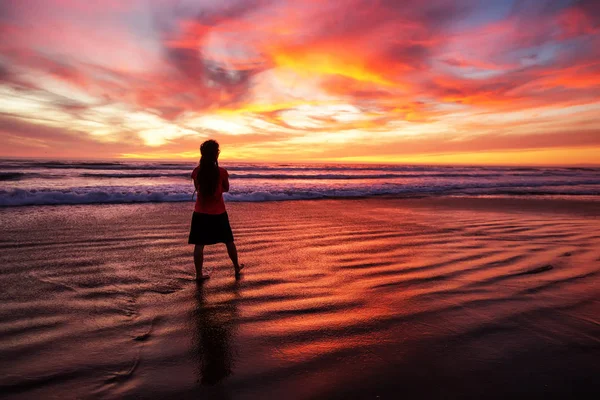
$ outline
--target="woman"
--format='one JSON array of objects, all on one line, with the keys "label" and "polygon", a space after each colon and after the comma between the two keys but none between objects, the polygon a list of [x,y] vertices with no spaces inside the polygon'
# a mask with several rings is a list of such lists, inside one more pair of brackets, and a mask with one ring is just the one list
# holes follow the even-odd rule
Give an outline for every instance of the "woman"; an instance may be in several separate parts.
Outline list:
[{"label": "woman", "polygon": [[199,165],[194,169],[191,175],[196,190],[198,194],[192,219],[188,243],[194,245],[194,262],[196,270],[196,280],[203,281],[211,276],[202,273],[204,245],[220,243],[225,243],[235,271],[236,280],[240,277],[240,270],[244,267],[238,263],[238,255],[223,199],[223,193],[229,190],[228,172],[224,168],[218,167],[219,145],[215,140],[207,140],[200,147],[201,157]]}]

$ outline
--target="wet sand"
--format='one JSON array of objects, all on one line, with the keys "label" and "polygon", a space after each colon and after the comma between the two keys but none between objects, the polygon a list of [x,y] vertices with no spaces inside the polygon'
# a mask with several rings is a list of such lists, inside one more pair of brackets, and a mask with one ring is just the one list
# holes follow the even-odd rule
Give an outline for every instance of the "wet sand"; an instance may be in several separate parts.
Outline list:
[{"label": "wet sand", "polygon": [[229,398],[233,399],[384,398],[504,398],[508,396],[556,398],[595,398],[600,390],[600,203],[581,201],[444,198],[403,200],[395,199],[338,200],[227,204],[245,272],[236,282],[223,245],[207,247],[205,263],[212,268],[211,279],[199,287],[194,281],[190,247],[186,244],[192,204],[104,205],[0,208],[1,233],[0,246],[0,393],[7,398]]}]

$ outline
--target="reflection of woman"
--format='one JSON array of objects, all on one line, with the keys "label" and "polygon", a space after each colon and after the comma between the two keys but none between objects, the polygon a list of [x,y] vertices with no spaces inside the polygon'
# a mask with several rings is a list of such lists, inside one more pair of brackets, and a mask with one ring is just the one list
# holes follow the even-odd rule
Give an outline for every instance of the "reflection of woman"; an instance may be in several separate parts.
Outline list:
[{"label": "reflection of woman", "polygon": [[223,192],[229,191],[228,171],[218,166],[219,144],[213,140],[206,140],[200,147],[201,157],[199,165],[193,171],[191,177],[198,194],[192,219],[188,243],[194,245],[194,261],[197,281],[208,279],[210,275],[202,273],[204,245],[220,243],[225,243],[235,271],[236,278],[240,277],[240,270],[244,267],[238,263],[238,255],[223,198]]},{"label": "reflection of woman", "polygon": [[197,355],[199,364],[200,382],[207,385],[214,385],[231,374],[234,363],[233,350],[231,346],[231,340],[237,313],[235,298],[212,304],[208,301],[210,295],[202,285],[198,285],[198,291],[196,296],[197,308],[195,313],[196,337]]}]

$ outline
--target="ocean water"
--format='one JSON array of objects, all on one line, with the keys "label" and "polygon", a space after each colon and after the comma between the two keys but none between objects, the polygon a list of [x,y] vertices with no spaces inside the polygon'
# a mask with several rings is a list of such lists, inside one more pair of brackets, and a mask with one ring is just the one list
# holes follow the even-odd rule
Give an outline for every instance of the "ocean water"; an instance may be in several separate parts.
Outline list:
[{"label": "ocean water", "polygon": [[[256,202],[308,199],[379,196],[383,195],[404,197],[431,196],[523,196],[585,197],[600,200],[600,167],[578,168],[556,167],[489,167],[389,165],[287,164],[231,163],[224,162],[220,164],[230,172],[231,192],[225,194],[226,201]],[[191,202],[194,190],[190,177],[195,162],[108,161],[100,162],[30,160],[0,160],[0,206],[157,202]]]}]

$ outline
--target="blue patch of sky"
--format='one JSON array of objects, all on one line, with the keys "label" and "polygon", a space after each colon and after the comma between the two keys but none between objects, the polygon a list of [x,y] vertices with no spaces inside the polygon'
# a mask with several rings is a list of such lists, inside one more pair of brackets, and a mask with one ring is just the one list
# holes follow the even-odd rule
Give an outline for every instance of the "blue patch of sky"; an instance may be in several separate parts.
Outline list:
[{"label": "blue patch of sky", "polygon": [[556,57],[557,52],[562,44],[554,42],[548,42],[540,45],[523,48],[517,48],[509,52],[502,54],[502,60],[508,63],[519,65],[523,67],[528,67],[538,65],[549,65],[553,63]]},{"label": "blue patch of sky", "polygon": [[515,2],[515,6],[511,13],[516,16],[520,16],[527,18],[557,13],[563,9],[572,5],[578,2],[578,0],[522,0]]},{"label": "blue patch of sky", "polygon": [[[479,27],[511,17],[535,18],[537,16],[555,13],[576,3],[578,0],[476,0],[468,3],[473,5],[466,17],[453,23],[453,30],[459,31],[467,29],[471,29]],[[532,23],[536,22],[532,20]]]},{"label": "blue patch of sky", "polygon": [[479,0],[475,2],[475,6],[471,9],[465,18],[455,22],[452,27],[458,31],[479,27],[493,22],[502,20],[508,16],[514,7],[515,2],[520,0]]},{"label": "blue patch of sky", "polygon": [[536,46],[524,48],[518,48],[502,55],[502,61],[516,64],[522,67],[541,66],[562,66],[569,65],[580,56],[584,56],[589,52],[594,50],[593,41],[588,37],[583,36],[561,41],[549,41]]}]

